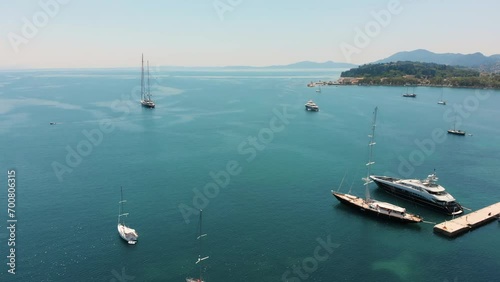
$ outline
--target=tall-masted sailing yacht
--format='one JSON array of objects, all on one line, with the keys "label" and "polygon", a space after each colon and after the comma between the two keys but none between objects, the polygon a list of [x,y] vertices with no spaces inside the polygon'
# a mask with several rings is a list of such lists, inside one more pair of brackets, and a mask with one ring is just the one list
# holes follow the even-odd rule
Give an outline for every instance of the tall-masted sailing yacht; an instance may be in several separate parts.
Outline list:
[{"label": "tall-masted sailing yacht", "polygon": [[366,178],[363,178],[365,187],[365,199],[353,195],[336,192],[332,190],[332,194],[342,203],[361,210],[369,214],[405,223],[418,223],[423,221],[422,217],[406,212],[405,208],[401,207],[385,202],[381,202],[370,198],[369,184],[373,182],[370,178],[370,166],[375,163],[372,159],[373,151],[373,147],[376,143],[374,141],[376,122],[377,112],[378,108],[376,107],[373,114],[372,131],[370,136],[369,149],[369,159],[367,165],[367,174]]},{"label": "tall-masted sailing yacht", "polygon": [[[199,249],[198,258],[196,262],[194,263],[198,265],[201,262],[209,258],[209,256],[203,257],[201,256],[202,250],[202,238],[206,236],[207,236],[207,234],[203,234],[202,231],[202,210],[200,210],[199,221],[199,234],[198,232],[197,240],[199,240]],[[203,266],[199,265],[199,269],[200,273],[199,274],[199,278],[186,278],[186,282],[205,282],[202,278],[202,267]]]},{"label": "tall-masted sailing yacht", "polygon": [[462,136],[465,136],[466,132],[462,130],[458,129],[456,129],[456,114],[455,117],[454,122],[453,129],[449,129],[447,132],[450,134]]},{"label": "tall-masted sailing yacht", "polygon": [[128,213],[124,213],[123,207],[123,203],[127,202],[123,199],[123,192],[121,187],[121,199],[119,203],[119,211],[117,228],[120,236],[121,238],[131,245],[135,245],[137,243],[138,235],[135,229],[129,228],[131,227],[126,226],[125,222],[124,217],[128,216]]},{"label": "tall-masted sailing yacht", "polygon": [[153,100],[151,98],[150,81],[149,62],[148,60],[147,63],[147,88],[146,88],[144,76],[144,62],[143,55],[142,53],[142,57],[141,78],[141,105],[147,108],[155,108],[155,104]]}]

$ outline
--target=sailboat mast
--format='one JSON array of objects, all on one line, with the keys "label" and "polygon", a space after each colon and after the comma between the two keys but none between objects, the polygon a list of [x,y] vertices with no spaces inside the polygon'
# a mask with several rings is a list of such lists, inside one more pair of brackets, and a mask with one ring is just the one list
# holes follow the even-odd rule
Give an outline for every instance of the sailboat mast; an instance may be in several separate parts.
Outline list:
[{"label": "sailboat mast", "polygon": [[143,55],[142,53],[142,57],[141,72],[141,100],[144,100],[144,71],[144,62]]},{"label": "sailboat mast", "polygon": [[[202,242],[201,238],[203,233],[202,232],[202,210],[200,209],[199,227],[199,235],[198,239],[200,240],[199,245],[199,259],[201,259],[202,247]],[[199,268],[200,273],[199,276],[199,280],[202,281],[202,266],[200,263]]]},{"label": "sailboat mast", "polygon": [[376,144],[374,140],[375,135],[376,121],[378,107],[375,107],[375,109],[373,115],[372,130],[371,135],[369,135],[370,139],[369,146],[369,152],[368,163],[366,164],[367,168],[367,175],[365,179],[365,189],[366,199],[369,200],[370,198],[369,184],[373,181],[370,180],[370,167],[375,163],[372,159],[373,155],[373,146]]},{"label": "sailboat mast", "polygon": [[148,100],[151,100],[150,84],[150,79],[149,64],[149,59],[147,62],[147,77],[148,75],[147,79],[148,87],[147,91],[148,95]]},{"label": "sailboat mast", "polygon": [[120,220],[122,212],[122,211],[123,195],[122,186],[120,187],[121,191],[121,195],[119,203],[119,208],[118,221],[118,225],[120,222]]}]

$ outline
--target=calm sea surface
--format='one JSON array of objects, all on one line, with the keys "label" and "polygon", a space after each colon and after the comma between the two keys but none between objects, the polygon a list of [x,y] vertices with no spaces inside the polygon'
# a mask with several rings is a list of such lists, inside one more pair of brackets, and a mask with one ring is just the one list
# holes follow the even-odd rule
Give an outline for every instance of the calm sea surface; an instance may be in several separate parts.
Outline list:
[{"label": "calm sea surface", "polygon": [[[329,86],[318,93],[305,85],[310,81],[338,79],[340,71],[323,70],[235,71],[152,70],[152,92],[158,108],[151,110],[140,108],[137,92],[140,74],[135,70],[0,71],[0,281],[179,281],[196,274],[198,215],[192,211],[203,207],[203,229],[209,235],[204,238],[203,255],[211,256],[203,266],[205,281],[497,281],[500,274],[500,223],[495,222],[451,241],[433,234],[433,224],[401,225],[368,217],[339,203],[329,192],[333,189],[364,196],[362,180],[366,173],[368,135],[374,106],[379,106],[373,173],[423,179],[435,169],[443,186],[465,207],[475,210],[500,201],[498,178],[500,163],[500,91],[445,88],[443,94],[448,106],[437,105],[442,88],[417,87],[417,99],[400,97],[407,89],[395,87]],[[16,169],[16,275],[8,274],[7,172]],[[118,237],[116,225],[121,185],[127,200],[128,223],[140,233],[138,245],[128,246]],[[371,186],[372,197],[401,205],[431,222],[441,222],[450,218],[392,197]],[[453,126],[456,115],[458,127],[473,135],[435,137]],[[321,108],[317,113],[305,112],[303,104],[312,98]]]}]

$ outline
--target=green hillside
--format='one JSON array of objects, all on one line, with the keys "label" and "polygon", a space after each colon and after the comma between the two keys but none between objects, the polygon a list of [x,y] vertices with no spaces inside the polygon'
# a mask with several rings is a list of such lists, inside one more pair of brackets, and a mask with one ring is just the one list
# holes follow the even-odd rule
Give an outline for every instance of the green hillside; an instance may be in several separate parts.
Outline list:
[{"label": "green hillside", "polygon": [[500,74],[489,74],[466,68],[432,63],[428,63],[410,62],[406,61],[404,62],[398,62],[370,64],[360,66],[341,73],[341,77],[352,77],[359,78],[359,84],[376,85],[421,85],[441,86],[462,87],[495,88],[500,88]]}]

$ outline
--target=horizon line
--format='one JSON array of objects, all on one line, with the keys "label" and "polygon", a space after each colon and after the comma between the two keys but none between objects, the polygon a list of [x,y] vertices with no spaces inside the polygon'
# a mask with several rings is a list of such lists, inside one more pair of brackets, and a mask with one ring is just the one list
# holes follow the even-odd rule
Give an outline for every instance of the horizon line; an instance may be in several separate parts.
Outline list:
[{"label": "horizon line", "polygon": [[[212,69],[221,68],[256,68],[254,69],[263,68],[281,68],[286,69],[286,67],[291,66],[291,68],[295,68],[292,66],[299,63],[305,63],[324,64],[328,63],[343,64],[355,66],[359,66],[362,64],[358,64],[343,62],[335,62],[330,60],[330,61],[319,62],[311,61],[301,61],[288,64],[280,65],[271,65],[259,66],[243,65],[207,66],[193,66],[171,65],[161,65],[153,66],[151,67],[170,68],[195,68],[199,69],[206,68],[214,68]],[[96,69],[102,70],[127,69],[131,69],[140,68],[140,66],[119,66],[115,67],[111,66],[91,67],[25,67],[21,66],[19,67],[0,67],[0,71],[20,71],[22,70],[26,71],[31,70],[87,70]],[[304,69],[335,69],[337,68],[305,67]],[[299,67],[294,67],[297,69],[302,69]],[[340,67],[339,69],[345,69]]]}]

